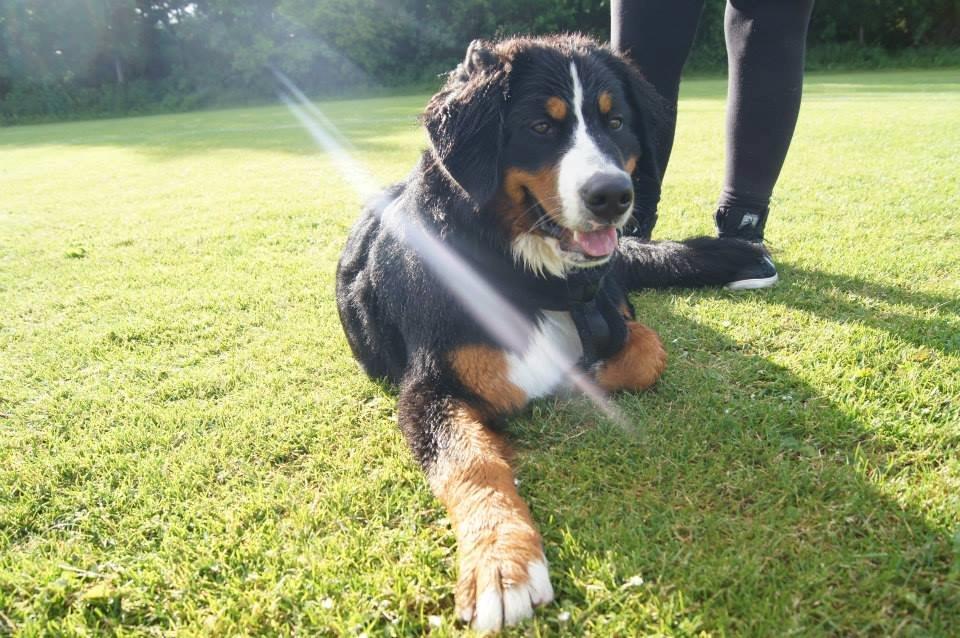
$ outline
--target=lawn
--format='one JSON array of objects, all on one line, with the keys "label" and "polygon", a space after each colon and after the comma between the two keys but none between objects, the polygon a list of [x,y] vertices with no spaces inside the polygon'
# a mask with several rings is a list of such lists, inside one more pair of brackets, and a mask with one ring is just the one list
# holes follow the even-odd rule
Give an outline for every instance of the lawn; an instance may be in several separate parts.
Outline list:
[{"label": "lawn", "polygon": [[[455,548],[449,524],[396,430],[394,393],[364,377],[344,342],[333,299],[334,266],[360,201],[283,106],[0,129],[0,633],[33,635],[457,634],[452,611]],[[672,362],[654,391],[616,398],[631,423],[626,429],[606,421],[580,399],[542,401],[511,423],[520,483],[544,535],[558,599],[515,633],[593,635],[956,635],[960,612],[960,72],[952,71],[813,75],[767,229],[782,283],[766,292],[678,291],[634,295],[638,315],[662,335]],[[709,79],[687,82],[657,236],[672,238],[708,232],[722,169],[723,82]],[[406,174],[425,141],[414,120],[427,95],[320,103],[356,148],[356,157],[385,184]]]}]

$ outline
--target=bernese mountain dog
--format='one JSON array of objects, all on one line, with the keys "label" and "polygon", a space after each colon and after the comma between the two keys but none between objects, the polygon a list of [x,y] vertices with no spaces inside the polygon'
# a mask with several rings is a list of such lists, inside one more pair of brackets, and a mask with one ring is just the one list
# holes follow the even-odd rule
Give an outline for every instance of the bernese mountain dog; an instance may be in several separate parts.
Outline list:
[{"label": "bernese mountain dog", "polygon": [[[656,382],[668,359],[656,332],[636,321],[627,291],[648,287],[721,285],[758,258],[760,249],[740,240],[697,238],[683,242],[654,242],[633,235],[647,227],[659,194],[660,171],[654,153],[668,116],[663,102],[630,60],[580,35],[472,42],[464,59],[429,103],[422,117],[431,144],[408,177],[365,208],[349,237],[337,271],[337,307],[352,351],[370,377],[388,380],[399,387],[398,422],[435,495],[446,507],[458,542],[459,574],[454,596],[457,616],[479,630],[496,630],[532,616],[534,607],[551,601],[554,596],[541,539],[528,507],[518,494],[502,429],[504,417],[522,410],[530,401],[570,388],[579,374],[604,391],[641,390]],[[574,361],[572,374],[560,361]]]}]

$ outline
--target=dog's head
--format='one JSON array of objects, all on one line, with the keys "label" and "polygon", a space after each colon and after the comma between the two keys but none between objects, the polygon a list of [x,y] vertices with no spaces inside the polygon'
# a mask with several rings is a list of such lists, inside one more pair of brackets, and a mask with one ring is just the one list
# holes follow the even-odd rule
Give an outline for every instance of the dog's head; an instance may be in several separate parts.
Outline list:
[{"label": "dog's head", "polygon": [[475,223],[494,224],[516,258],[535,272],[563,276],[572,269],[604,264],[617,249],[617,232],[629,221],[636,203],[654,204],[659,195],[659,168],[655,162],[654,146],[667,114],[662,100],[629,61],[586,38],[573,35],[549,38],[516,38],[493,44],[477,40],[469,46],[465,60],[451,73],[445,86],[430,102],[423,117],[437,162],[484,216]]}]

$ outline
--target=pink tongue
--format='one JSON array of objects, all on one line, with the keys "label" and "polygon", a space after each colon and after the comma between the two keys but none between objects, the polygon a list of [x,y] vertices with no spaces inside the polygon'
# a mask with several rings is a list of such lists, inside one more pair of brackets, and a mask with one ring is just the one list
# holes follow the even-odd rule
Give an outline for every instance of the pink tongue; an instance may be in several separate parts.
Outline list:
[{"label": "pink tongue", "polygon": [[587,255],[595,257],[601,257],[606,256],[614,252],[617,247],[617,230],[613,227],[609,227],[601,230],[589,232],[575,232],[573,237],[574,241]]}]

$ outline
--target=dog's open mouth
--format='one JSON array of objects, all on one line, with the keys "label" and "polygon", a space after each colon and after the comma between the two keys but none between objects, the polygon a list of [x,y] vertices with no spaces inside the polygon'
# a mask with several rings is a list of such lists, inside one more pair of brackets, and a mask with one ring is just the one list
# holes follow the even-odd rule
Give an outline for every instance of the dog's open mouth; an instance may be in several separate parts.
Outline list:
[{"label": "dog's open mouth", "polygon": [[555,238],[560,243],[560,249],[566,252],[575,254],[587,261],[597,261],[607,259],[618,247],[618,234],[615,226],[605,226],[596,230],[586,231],[570,229],[555,222],[534,196],[527,192],[528,202],[527,209],[534,223],[532,228],[544,235]]}]

